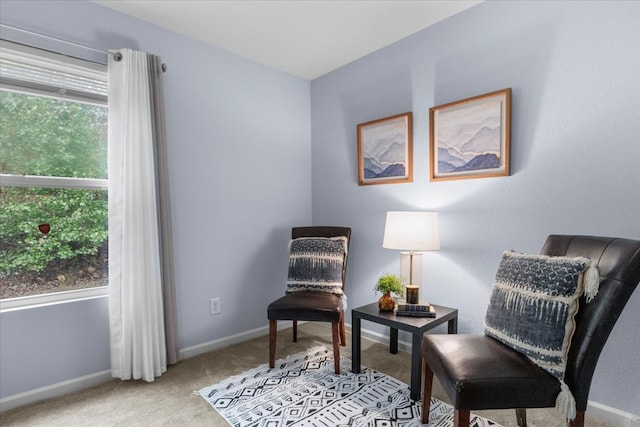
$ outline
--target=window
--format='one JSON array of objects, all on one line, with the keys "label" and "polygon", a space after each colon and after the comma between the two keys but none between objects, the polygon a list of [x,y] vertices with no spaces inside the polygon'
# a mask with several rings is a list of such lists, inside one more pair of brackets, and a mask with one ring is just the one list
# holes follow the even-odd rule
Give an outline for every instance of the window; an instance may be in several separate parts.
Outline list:
[{"label": "window", "polygon": [[[107,188],[107,71],[105,65],[92,63],[0,40],[0,225],[0,297],[2,308],[79,297],[77,290],[107,286],[108,239]],[[51,298],[35,299],[35,295],[49,295]]]}]

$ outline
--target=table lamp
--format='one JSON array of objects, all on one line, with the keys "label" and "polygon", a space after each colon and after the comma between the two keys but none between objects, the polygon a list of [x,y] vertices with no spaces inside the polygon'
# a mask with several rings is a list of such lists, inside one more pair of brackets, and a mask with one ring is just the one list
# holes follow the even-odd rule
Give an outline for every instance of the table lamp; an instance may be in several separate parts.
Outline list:
[{"label": "table lamp", "polygon": [[422,281],[422,251],[440,250],[440,242],[438,220],[438,212],[408,211],[389,211],[386,215],[385,228],[383,242],[383,248],[400,250],[400,276],[408,281],[406,299],[408,304],[419,304],[419,287]]}]

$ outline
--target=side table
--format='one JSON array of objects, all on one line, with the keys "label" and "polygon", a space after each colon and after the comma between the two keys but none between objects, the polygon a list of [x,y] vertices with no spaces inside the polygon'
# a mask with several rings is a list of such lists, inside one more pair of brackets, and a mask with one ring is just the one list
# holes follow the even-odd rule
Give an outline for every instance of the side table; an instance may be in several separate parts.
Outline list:
[{"label": "side table", "polygon": [[433,305],[436,312],[436,318],[396,316],[394,312],[380,312],[377,302],[352,309],[352,372],[361,373],[361,319],[388,326],[390,327],[390,353],[394,354],[398,353],[398,330],[409,331],[412,335],[411,364],[411,398],[416,401],[420,399],[421,385],[421,347],[422,337],[424,333],[448,321],[448,334],[457,334],[457,320],[458,310],[448,307]]}]

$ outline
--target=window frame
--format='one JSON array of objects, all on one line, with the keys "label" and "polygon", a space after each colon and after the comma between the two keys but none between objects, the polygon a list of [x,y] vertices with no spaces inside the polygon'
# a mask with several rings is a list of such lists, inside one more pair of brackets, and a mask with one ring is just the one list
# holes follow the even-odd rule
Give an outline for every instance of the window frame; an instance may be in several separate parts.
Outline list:
[{"label": "window frame", "polygon": [[[10,298],[0,299],[0,313],[17,310],[75,301],[97,298],[108,296],[108,286],[95,287]],[[10,187],[72,189],[93,190],[108,190],[108,179],[23,175],[0,174],[0,186]],[[107,105],[107,98],[87,93],[85,97],[81,92],[43,90],[42,86],[25,81],[21,85],[21,81],[13,79],[4,79],[0,86],[3,91],[22,93],[28,95],[58,99],[70,102],[78,102],[97,105]],[[49,58],[67,63],[72,68],[83,67],[90,70],[90,74],[101,73],[107,82],[107,65],[52,52],[47,50],[19,44],[2,39],[0,41],[3,48],[7,48],[39,56],[44,59]]]}]

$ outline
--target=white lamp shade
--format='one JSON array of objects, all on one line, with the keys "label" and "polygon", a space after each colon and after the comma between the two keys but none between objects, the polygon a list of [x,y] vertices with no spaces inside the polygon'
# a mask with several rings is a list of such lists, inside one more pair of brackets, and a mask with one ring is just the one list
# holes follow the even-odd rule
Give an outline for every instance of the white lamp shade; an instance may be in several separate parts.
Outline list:
[{"label": "white lamp shade", "polygon": [[440,243],[438,219],[438,212],[406,211],[387,211],[383,243],[383,247],[389,249],[393,249],[405,251],[428,251],[440,249]]}]

